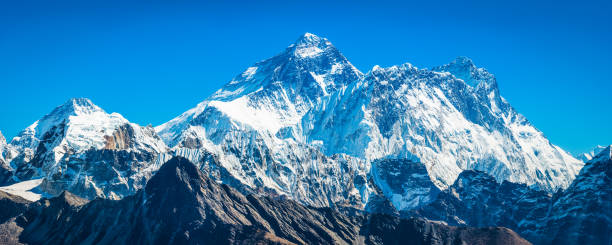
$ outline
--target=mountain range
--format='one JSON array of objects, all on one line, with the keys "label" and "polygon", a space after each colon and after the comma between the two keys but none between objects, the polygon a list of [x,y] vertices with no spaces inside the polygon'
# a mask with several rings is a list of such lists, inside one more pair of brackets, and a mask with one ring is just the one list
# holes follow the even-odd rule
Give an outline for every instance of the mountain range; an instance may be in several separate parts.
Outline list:
[{"label": "mountain range", "polygon": [[[280,243],[388,243],[396,234],[375,229],[390,227],[396,232],[405,231],[428,243],[446,243],[475,239],[485,233],[511,243],[523,242],[516,233],[498,228],[486,231],[466,227],[508,227],[535,244],[587,242],[607,244],[610,232],[610,146],[579,160],[553,144],[501,96],[495,76],[468,58],[460,57],[447,64],[429,69],[418,68],[408,63],[385,68],[376,66],[366,73],[359,71],[327,39],[307,33],[274,57],[255,63],[195,107],[158,127],[142,126],[130,122],[118,113],[108,113],[85,98],[71,99],[25,129],[7,143],[0,133],[0,184],[13,186],[13,194],[34,192],[46,198],[36,202],[10,201],[11,205],[24,205],[3,225],[23,230],[17,241],[36,244],[57,239],[58,234],[73,234],[64,244],[86,241],[90,243],[131,242],[159,243],[212,240],[231,243],[253,238],[251,242]],[[59,212],[71,221],[53,223],[35,220]],[[24,181],[40,180],[39,186],[22,189]],[[164,212],[182,212],[186,220],[177,219]],[[85,220],[98,220],[101,226],[93,228]],[[173,195],[171,201],[157,200],[159,195]],[[117,235],[117,229],[130,230],[130,234]],[[100,229],[106,233],[90,234],[91,229]],[[130,213],[129,218],[109,213]],[[293,216],[296,220],[282,219],[284,215]],[[172,194],[168,188],[183,188]],[[219,229],[219,234],[211,234],[211,229]],[[169,227],[182,227],[175,232]],[[122,227],[111,227],[118,222]]]}]

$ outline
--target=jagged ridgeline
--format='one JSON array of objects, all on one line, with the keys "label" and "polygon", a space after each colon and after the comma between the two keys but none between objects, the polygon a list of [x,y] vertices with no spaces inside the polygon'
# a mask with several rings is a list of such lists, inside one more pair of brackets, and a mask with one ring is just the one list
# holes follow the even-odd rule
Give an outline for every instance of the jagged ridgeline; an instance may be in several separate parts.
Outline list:
[{"label": "jagged ridgeline", "polygon": [[270,197],[246,196],[229,186],[216,183],[185,158],[176,157],[165,163],[143,189],[118,201],[99,199],[89,202],[68,192],[62,192],[59,196],[26,204],[13,195],[0,196],[0,205],[13,200],[19,208],[14,210],[18,215],[10,214],[4,215],[0,229],[0,242],[22,242],[28,244],[239,244],[353,244],[357,243],[378,244],[529,244],[508,228],[463,228],[453,227],[420,219],[404,219],[382,214],[359,214],[348,216],[328,208],[311,208],[290,200],[276,200]]},{"label": "jagged ridgeline", "polygon": [[[192,109],[155,128],[132,123],[117,113],[108,113],[87,99],[71,99],[28,127],[7,143],[0,134],[0,181],[2,190],[30,201],[56,196],[65,191],[89,200],[99,198],[125,201],[141,194],[161,165],[176,155],[195,163],[205,177],[232,187],[241,194],[267,200],[292,200],[296,205],[345,211],[379,213],[407,218],[413,216],[437,220],[460,226],[507,226],[532,241],[547,243],[554,240],[539,240],[543,234],[563,234],[564,227],[544,231],[558,196],[570,192],[584,163],[551,143],[501,96],[495,77],[484,68],[479,68],[468,58],[460,57],[445,65],[428,69],[418,68],[408,63],[385,68],[376,66],[365,74],[355,68],[328,39],[307,33],[274,57],[255,63]],[[309,243],[304,237],[287,241]],[[405,222],[396,217],[390,219],[397,224]],[[434,223],[425,222],[427,227],[438,227]],[[107,205],[116,202],[98,201]]]}]

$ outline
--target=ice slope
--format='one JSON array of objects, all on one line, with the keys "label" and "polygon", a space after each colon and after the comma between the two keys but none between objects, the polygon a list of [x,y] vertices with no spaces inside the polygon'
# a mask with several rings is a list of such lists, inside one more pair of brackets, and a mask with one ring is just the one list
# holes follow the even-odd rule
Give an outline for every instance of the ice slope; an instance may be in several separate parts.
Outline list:
[{"label": "ice slope", "polygon": [[141,175],[150,163],[156,159],[158,154],[167,151],[166,145],[156,134],[152,127],[142,127],[130,122],[117,113],[107,113],[86,98],[71,99],[34,123],[16,136],[10,143],[10,153],[7,159],[13,171],[15,181],[22,181],[42,177],[41,189],[52,194],[58,194],[63,190],[69,190],[84,197],[92,198],[98,196],[112,198],[119,198],[134,191],[146,181]]}]

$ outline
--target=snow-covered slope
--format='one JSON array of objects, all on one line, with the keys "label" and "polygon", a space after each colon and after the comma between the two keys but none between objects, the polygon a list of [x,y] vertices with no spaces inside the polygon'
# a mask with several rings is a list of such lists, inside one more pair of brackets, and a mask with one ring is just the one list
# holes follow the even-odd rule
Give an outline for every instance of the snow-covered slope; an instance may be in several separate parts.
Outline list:
[{"label": "snow-covered slope", "polygon": [[314,105],[320,103],[324,96],[360,78],[362,74],[326,39],[307,33],[281,53],[271,58],[257,63],[232,80],[214,94],[194,108],[184,113],[178,117],[156,128],[162,138],[171,145],[201,146],[200,144],[190,145],[188,138],[193,135],[186,135],[185,131],[195,134],[200,133],[196,127],[206,123],[204,117],[213,114],[220,117],[218,121],[228,118],[232,126],[251,130],[266,131],[272,134],[278,133],[288,137],[292,133],[285,127],[297,124],[305,113]]},{"label": "snow-covered slope", "polygon": [[[305,34],[283,52],[269,59],[256,63],[197,106],[155,129],[173,150],[174,154],[187,157],[202,166],[209,166],[210,159],[214,159],[214,170],[232,181],[251,188],[289,196],[307,204],[327,206],[342,203],[364,207],[375,189],[386,185],[370,173],[373,162],[382,159],[403,159],[407,162],[424,164],[432,182],[440,189],[444,189],[454,182],[460,172],[466,169],[480,170],[492,175],[499,181],[507,180],[530,185],[550,192],[568,186],[583,164],[549,141],[500,96],[495,78],[483,68],[477,68],[468,58],[459,58],[449,64],[429,70],[417,68],[409,64],[387,68],[376,67],[363,76],[328,40],[311,34]],[[390,199],[408,200],[411,191],[384,189],[379,190]],[[410,203],[395,202],[397,208],[413,208],[424,203]]]},{"label": "snow-covered slope", "polygon": [[409,64],[384,68],[376,67],[361,80],[340,90],[308,113],[303,119],[304,130],[309,142],[320,145],[326,154],[343,153],[370,161],[388,156],[404,157],[419,160],[425,164],[434,182],[443,189],[452,184],[462,170],[471,169],[480,170],[490,174],[500,181],[506,180],[531,185],[549,191],[567,187],[583,164],[558,147],[553,145],[521,115],[515,111],[499,93],[495,78],[484,69],[475,67],[471,60],[461,57],[449,64],[429,70],[417,68]]},{"label": "snow-covered slope", "polygon": [[97,196],[116,198],[133,193],[134,189],[143,185],[146,180],[142,175],[151,175],[144,170],[156,159],[158,154],[167,151],[166,145],[156,134],[152,127],[142,127],[130,122],[117,113],[107,113],[87,99],[78,98],[69,100],[21,132],[11,141],[7,158],[14,173],[14,181],[22,181],[37,178],[43,178],[41,189],[52,194],[58,194],[63,190],[68,190],[89,198]]},{"label": "snow-covered slope", "polygon": [[31,179],[33,180],[28,180],[13,184],[8,186],[4,186],[0,187],[0,191],[2,191],[14,195],[21,197],[29,201],[35,201],[39,200],[43,195],[37,191],[32,190],[36,188],[42,183],[42,179]]}]

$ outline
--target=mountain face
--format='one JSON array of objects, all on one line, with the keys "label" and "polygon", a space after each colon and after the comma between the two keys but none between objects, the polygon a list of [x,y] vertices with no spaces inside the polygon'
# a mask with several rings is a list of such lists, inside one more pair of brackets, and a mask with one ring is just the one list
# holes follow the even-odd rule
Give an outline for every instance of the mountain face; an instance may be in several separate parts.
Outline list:
[{"label": "mountain face", "polygon": [[5,154],[8,150],[8,145],[6,144],[6,140],[0,131],[0,185],[3,185],[11,183],[12,177],[12,170],[9,164],[5,159]]},{"label": "mountain face", "polygon": [[116,199],[134,192],[145,184],[147,179],[151,174],[151,163],[155,161],[160,153],[168,151],[166,145],[156,134],[152,127],[141,127],[128,121],[117,113],[109,114],[87,99],[71,99],[37,121],[13,138],[5,155],[6,161],[10,163],[14,181],[21,181],[37,178],[44,178],[40,188],[51,195],[56,195],[66,189],[88,198],[101,197]]},{"label": "mountain face", "polygon": [[[222,172],[229,173],[236,182],[228,183],[237,188],[263,191],[276,195],[286,195],[305,204],[317,206],[332,206],[338,203],[344,203],[349,206],[363,207],[368,197],[367,173],[369,168],[364,161],[345,155],[326,155],[302,139],[297,126],[305,113],[332,93],[363,76],[328,40],[307,33],[278,55],[260,62],[249,68],[195,108],[156,128],[159,134],[173,149],[175,155],[187,157],[200,165],[206,165],[200,156],[213,155],[218,162],[215,166]],[[354,183],[356,179],[366,181]]]},{"label": "mountain face", "polygon": [[451,225],[461,225],[475,227],[499,226],[508,227],[535,244],[610,244],[612,240],[612,190],[612,153],[609,146],[586,164],[577,177],[567,189],[551,195],[543,191],[536,191],[522,184],[511,183],[507,181],[499,183],[492,177],[483,172],[470,170],[462,172],[454,184],[442,192],[431,202],[417,209],[403,214],[405,216],[416,216],[434,220],[443,221]]},{"label": "mountain face", "polygon": [[439,189],[432,182],[424,165],[418,162],[414,162],[404,159],[386,159],[382,160],[378,160],[372,163],[371,176],[375,179],[372,182],[376,183],[383,193],[398,210],[408,210],[433,201],[439,193]]},{"label": "mountain face", "polygon": [[32,203],[22,214],[4,223],[4,227],[11,225],[21,231],[11,234],[2,234],[20,242],[33,244],[175,244],[364,244],[530,244],[507,228],[485,228],[481,229],[453,227],[418,219],[402,219],[386,215],[363,215],[347,216],[327,208],[309,208],[290,200],[276,200],[266,197],[246,196],[226,185],[218,184],[200,172],[198,168],[184,158],[174,158],[162,166],[142,191],[118,201],[97,199],[88,203],[66,191],[57,197]]},{"label": "mountain face", "polygon": [[541,233],[545,234],[540,242],[554,244],[612,244],[612,145],[607,147],[585,164],[584,168],[580,172],[572,184],[563,192],[558,195],[555,195],[547,221],[542,227]]},{"label": "mountain face", "polygon": [[451,185],[461,171],[471,169],[483,171],[492,175],[499,181],[507,180],[512,182],[523,183],[543,190],[552,191],[567,187],[580,168],[581,163],[559,148],[553,145],[521,115],[516,112],[499,94],[495,78],[483,68],[476,68],[468,58],[459,58],[450,64],[429,70],[417,68],[409,64],[387,68],[376,67],[361,80],[331,96],[329,100],[315,108],[304,118],[308,140],[312,142],[320,142],[325,154],[344,153],[371,161],[388,156],[396,156],[419,160],[426,165],[432,179],[442,190]]},{"label": "mountain face", "polygon": [[[448,188],[463,170],[480,170],[493,176],[499,182],[507,180],[550,192],[567,187],[583,164],[549,141],[501,97],[494,76],[467,58],[459,58],[449,64],[429,70],[417,68],[409,64],[387,68],[376,67],[364,75],[353,66],[327,39],[307,33],[279,55],[255,64],[191,110],[156,128],[157,132],[172,149],[173,154],[186,157],[202,166],[209,166],[210,158],[215,160],[214,169],[223,179],[212,176],[239,189],[249,189],[288,197],[308,205],[321,206],[346,205],[363,209],[382,192],[399,209],[412,209],[425,204],[433,199],[424,194],[408,193],[397,177],[393,188],[371,172],[376,162],[387,159],[400,159],[402,163],[422,163],[436,188],[423,187],[434,191]],[[398,169],[417,169],[410,166],[394,166]],[[413,202],[412,194],[420,196]]]},{"label": "mountain face", "polygon": [[538,240],[541,235],[539,230],[541,225],[545,222],[552,196],[546,192],[533,190],[524,184],[513,183],[506,181],[499,183],[491,176],[481,171],[467,170],[460,174],[455,183],[438,195],[435,200],[415,211],[411,211],[403,215],[412,216],[418,216],[433,220],[443,221],[451,225],[459,225],[479,227],[498,226],[507,227],[517,232],[530,241]]}]

